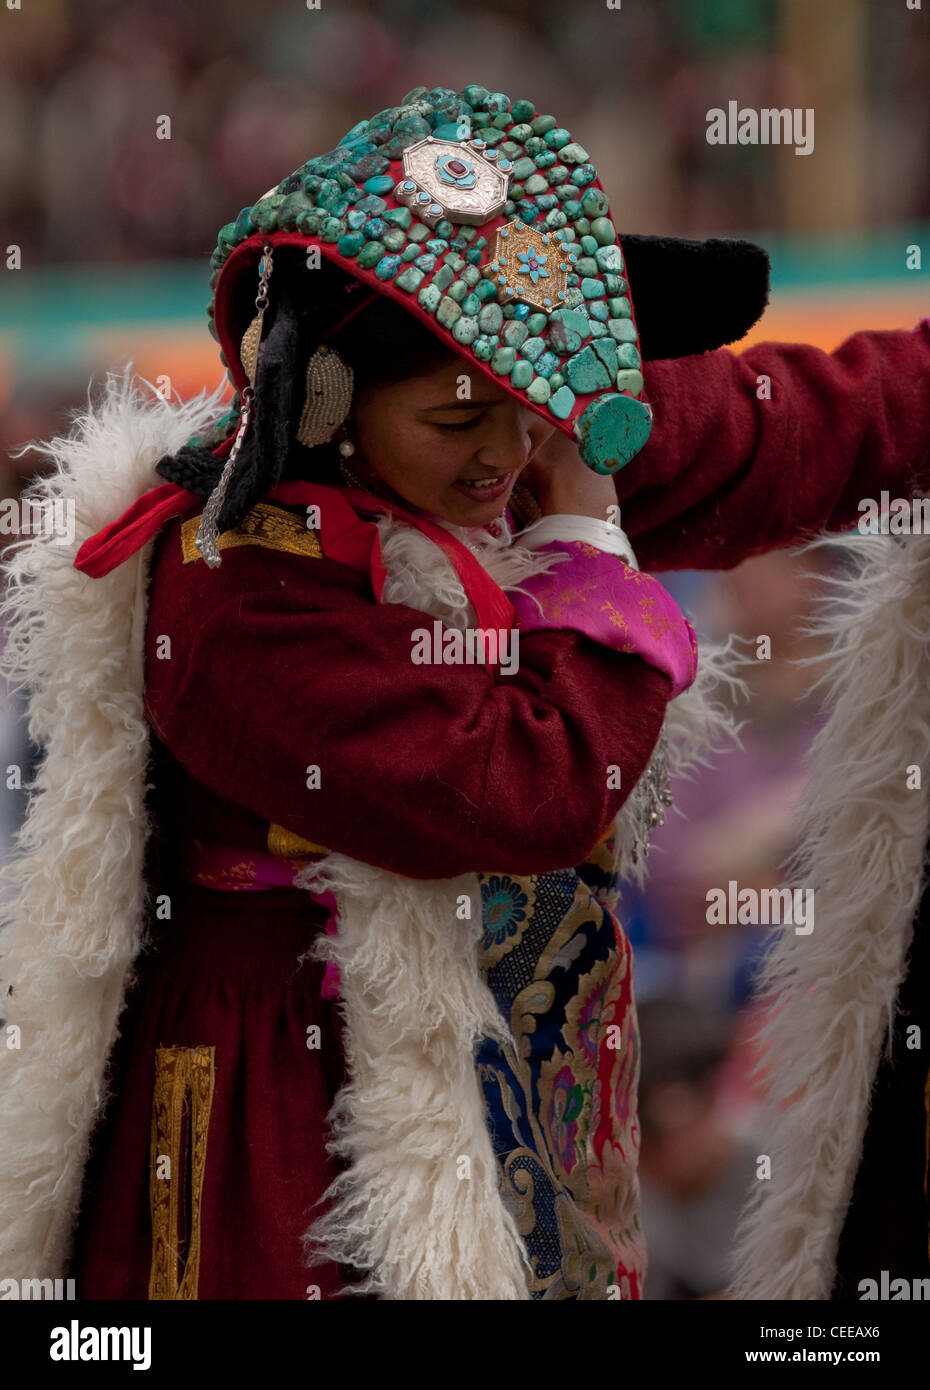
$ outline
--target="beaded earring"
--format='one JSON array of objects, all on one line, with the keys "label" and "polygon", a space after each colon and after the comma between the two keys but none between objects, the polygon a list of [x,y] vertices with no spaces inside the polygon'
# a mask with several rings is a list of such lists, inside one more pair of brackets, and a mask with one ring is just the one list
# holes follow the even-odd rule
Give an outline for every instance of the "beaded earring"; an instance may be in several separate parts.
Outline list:
[{"label": "beaded earring", "polygon": [[328,442],[347,416],[351,405],[354,376],[351,368],[335,350],[323,343],[309,359],[307,374],[307,391],[305,403],[297,434],[297,440],[308,448]]}]

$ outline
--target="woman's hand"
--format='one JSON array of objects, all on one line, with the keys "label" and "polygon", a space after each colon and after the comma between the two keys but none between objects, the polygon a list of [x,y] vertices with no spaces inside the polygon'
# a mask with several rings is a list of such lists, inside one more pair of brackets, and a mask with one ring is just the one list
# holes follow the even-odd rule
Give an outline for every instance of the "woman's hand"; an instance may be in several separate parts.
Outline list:
[{"label": "woman's hand", "polygon": [[550,437],[535,453],[520,475],[520,481],[526,484],[538,502],[543,515],[566,514],[594,517],[604,521],[613,520],[609,507],[618,505],[613,477],[594,473],[584,462],[575,443],[559,429],[554,429]]}]

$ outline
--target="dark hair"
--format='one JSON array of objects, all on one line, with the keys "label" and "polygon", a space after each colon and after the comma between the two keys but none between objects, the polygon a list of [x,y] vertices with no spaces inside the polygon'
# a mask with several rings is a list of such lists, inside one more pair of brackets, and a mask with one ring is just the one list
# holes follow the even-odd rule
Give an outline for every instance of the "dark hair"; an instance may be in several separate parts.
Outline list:
[{"label": "dark hair", "polygon": [[[253,414],[219,518],[220,531],[235,526],[267,491],[283,478],[308,478],[330,484],[340,481],[337,440],[310,449],[297,442],[296,433],[305,400],[307,363],[323,337],[372,291],[325,260],[318,269],[308,269],[300,247],[282,247],[276,252],[257,374]],[[437,370],[455,355],[415,315],[380,293],[327,340],[353,369],[355,393],[377,382],[396,381]],[[206,496],[216,484],[224,463],[203,446],[188,445],[155,465],[159,475]]]}]

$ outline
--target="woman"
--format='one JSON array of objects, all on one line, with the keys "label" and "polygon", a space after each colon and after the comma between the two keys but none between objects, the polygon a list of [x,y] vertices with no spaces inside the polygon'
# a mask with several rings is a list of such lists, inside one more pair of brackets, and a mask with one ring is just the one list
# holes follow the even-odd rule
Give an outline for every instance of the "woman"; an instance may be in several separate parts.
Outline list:
[{"label": "woman", "polygon": [[[26,1041],[8,1056],[0,1178],[5,1230],[1,1270],[71,1270],[83,1298],[303,1298],[354,1291],[395,1298],[639,1297],[644,1268],[636,1185],[638,1050],[629,945],[613,913],[620,871],[638,868],[664,801],[664,722],[692,698],[683,756],[714,719],[687,691],[695,676],[693,634],[665,590],[639,569],[611,511],[618,498],[645,565],[722,565],[855,517],[862,488],[904,482],[930,411],[919,390],[930,359],[928,333],[858,335],[834,355],[769,344],[739,358],[712,349],[745,333],[765,303],[764,257],[751,247],[618,238],[587,153],[532,104],[473,88],[418,92],[358,128],[222,230],[215,262],[215,326],[238,393],[231,416],[195,441],[216,403],[144,408],[118,384],[76,442],[52,445],[73,496],[85,541],[75,558],[27,546],[13,560],[11,675],[32,684],[32,735],[49,750],[13,878],[2,975],[14,985],[5,1010]],[[646,357],[657,432],[641,394]]]}]

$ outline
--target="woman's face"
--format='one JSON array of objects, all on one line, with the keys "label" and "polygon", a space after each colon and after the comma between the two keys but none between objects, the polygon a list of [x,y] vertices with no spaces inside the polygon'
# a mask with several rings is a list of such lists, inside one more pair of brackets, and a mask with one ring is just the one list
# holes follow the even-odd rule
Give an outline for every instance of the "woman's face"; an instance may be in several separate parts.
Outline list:
[{"label": "woman's face", "polygon": [[[477,371],[469,376],[464,362],[452,358],[428,375],[373,385],[358,393],[346,428],[357,449],[350,462],[351,470],[365,483],[380,481],[399,498],[426,513],[466,527],[485,525],[503,512],[516,479],[555,428]],[[460,399],[467,388],[471,398]]]}]

